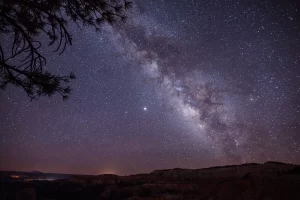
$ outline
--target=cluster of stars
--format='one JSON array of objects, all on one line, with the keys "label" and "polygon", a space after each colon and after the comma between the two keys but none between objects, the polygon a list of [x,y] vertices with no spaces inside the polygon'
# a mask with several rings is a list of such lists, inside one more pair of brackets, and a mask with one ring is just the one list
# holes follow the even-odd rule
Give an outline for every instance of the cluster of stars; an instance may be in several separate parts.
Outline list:
[{"label": "cluster of stars", "polygon": [[219,165],[272,160],[287,162],[300,163],[300,69],[299,4],[296,0],[285,3],[275,3],[271,0],[263,1],[256,0],[249,2],[232,0],[176,1],[162,1],[158,0],[146,1],[137,0],[125,24],[104,28],[100,35],[88,29],[81,31],[74,25],[70,23],[70,30],[73,34],[74,44],[60,57],[53,55],[45,46],[43,50],[47,55],[49,70],[62,74],[73,71],[78,77],[73,84],[73,92],[67,103],[56,97],[49,99],[45,98],[31,102],[19,88],[9,88],[0,94],[0,169],[93,174],[111,172],[122,174],[131,174],[150,171],[155,169],[181,167],[198,168]]}]

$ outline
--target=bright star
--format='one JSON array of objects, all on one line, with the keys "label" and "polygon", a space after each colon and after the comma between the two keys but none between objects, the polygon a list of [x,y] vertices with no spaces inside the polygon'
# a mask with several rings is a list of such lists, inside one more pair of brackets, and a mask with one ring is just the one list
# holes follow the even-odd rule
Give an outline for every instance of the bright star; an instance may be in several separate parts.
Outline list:
[{"label": "bright star", "polygon": [[147,111],[147,107],[144,107],[143,110],[146,111]]}]

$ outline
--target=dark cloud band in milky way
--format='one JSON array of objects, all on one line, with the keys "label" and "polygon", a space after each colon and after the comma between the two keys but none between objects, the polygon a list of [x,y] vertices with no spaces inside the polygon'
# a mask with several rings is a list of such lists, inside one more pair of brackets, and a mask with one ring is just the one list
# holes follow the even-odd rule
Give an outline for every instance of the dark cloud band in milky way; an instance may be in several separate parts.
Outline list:
[{"label": "dark cloud band in milky way", "polygon": [[[181,65],[179,61],[184,56],[182,46],[176,37],[164,35],[163,31],[150,29],[141,22],[137,21],[131,21],[130,24],[122,29],[111,29],[111,27],[107,27],[108,32],[112,33],[114,43],[125,57],[139,65],[146,78],[153,80],[153,84],[157,84],[157,93],[166,104],[167,106],[176,111],[182,121],[189,127],[191,132],[199,137],[202,141],[199,145],[203,145],[210,149],[213,145],[216,151],[228,157],[236,162],[242,162],[243,144],[248,141],[248,134],[245,123],[239,120],[236,114],[236,107],[243,105],[234,105],[229,96],[235,96],[238,89],[234,86],[219,78],[215,78],[202,72],[201,70],[186,66]],[[138,39],[139,43],[134,42]]]},{"label": "dark cloud band in milky way", "polygon": [[[134,62],[138,63],[147,78],[153,80],[153,84],[157,84],[157,95],[170,107],[174,110],[185,125],[191,129],[191,133],[202,139],[200,145],[207,145],[207,148],[216,146],[216,153],[224,154],[236,162],[246,162],[269,154],[273,154],[276,148],[287,148],[285,144],[293,141],[292,137],[284,137],[283,129],[277,129],[277,133],[269,130],[268,126],[274,128],[279,115],[276,108],[282,104],[278,97],[278,102],[271,103],[272,97],[262,98],[258,95],[252,95],[261,88],[254,82],[255,77],[241,81],[234,80],[231,76],[226,76],[225,70],[236,70],[235,66],[245,57],[246,61],[261,62],[261,63],[249,65],[248,68],[262,70],[264,63],[260,58],[266,54],[265,50],[272,48],[279,51],[279,47],[274,48],[275,41],[269,40],[268,36],[264,35],[260,38],[250,37],[238,38],[232,44],[241,50],[241,56],[232,57],[232,49],[224,50],[220,56],[216,51],[214,60],[227,60],[229,56],[233,62],[229,63],[205,63],[207,52],[202,52],[198,60],[206,69],[210,65],[220,71],[221,75],[202,70],[201,65],[192,61],[192,54],[193,48],[188,45],[185,39],[165,28],[161,28],[156,22],[154,18],[150,17],[136,9],[131,21],[125,26],[112,33],[115,42],[126,56]],[[253,2],[247,12],[256,9],[271,24],[275,23],[276,16],[278,11],[273,10],[263,15],[264,11],[263,7],[268,5]],[[261,109],[261,114],[257,118],[257,109],[251,109],[251,103]],[[256,121],[261,118],[264,122],[274,121],[268,125],[262,125]],[[236,67],[243,69],[244,76],[249,70],[244,65]],[[260,19],[253,18],[252,26]],[[265,145],[266,141],[274,140],[279,140]],[[203,13],[199,18],[210,16]],[[281,5],[275,3],[270,5],[276,7]],[[237,7],[243,7],[243,4],[236,4]],[[296,20],[294,15],[288,19]],[[222,15],[221,11],[214,16]],[[288,9],[293,10],[290,3]],[[213,40],[211,46],[216,45]],[[249,19],[246,23],[251,23]],[[266,25],[262,25],[263,30]],[[296,51],[292,50],[292,55]]]}]

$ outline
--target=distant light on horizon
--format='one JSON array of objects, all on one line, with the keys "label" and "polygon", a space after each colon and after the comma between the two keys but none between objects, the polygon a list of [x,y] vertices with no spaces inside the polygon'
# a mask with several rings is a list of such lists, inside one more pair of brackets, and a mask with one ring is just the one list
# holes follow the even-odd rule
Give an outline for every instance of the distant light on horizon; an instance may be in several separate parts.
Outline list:
[{"label": "distant light on horizon", "polygon": [[98,174],[100,175],[107,174],[112,174],[119,175],[117,170],[115,169],[111,169],[107,168],[109,169],[105,169],[101,170]]}]

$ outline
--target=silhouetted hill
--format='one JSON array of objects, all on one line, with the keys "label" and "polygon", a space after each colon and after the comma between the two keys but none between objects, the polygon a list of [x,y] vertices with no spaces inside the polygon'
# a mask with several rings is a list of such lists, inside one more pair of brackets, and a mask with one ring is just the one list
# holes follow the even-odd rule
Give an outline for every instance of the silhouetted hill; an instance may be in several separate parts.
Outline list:
[{"label": "silhouetted hill", "polygon": [[40,173],[40,174],[44,172],[38,171],[32,171],[29,173],[36,173],[36,174]]},{"label": "silhouetted hill", "polygon": [[[180,168],[170,169],[155,170],[148,174],[139,174],[127,176],[120,176],[112,174],[106,174],[94,176],[90,175],[65,175],[65,179],[48,181],[41,179],[33,179],[38,177],[34,176],[30,177],[30,173],[26,173],[27,179],[23,179],[14,172],[1,172],[1,182],[5,182],[0,193],[1,200],[10,199],[22,199],[21,197],[30,196],[30,199],[87,199],[182,199],[212,200],[253,199],[271,200],[288,199],[300,199],[300,166],[296,165],[270,161],[263,164],[253,163],[249,163],[238,165],[221,166],[199,169],[184,169]],[[4,173],[9,176],[9,180],[2,179]],[[56,174],[50,174],[51,178]],[[18,176],[19,178],[13,177]]]}]

